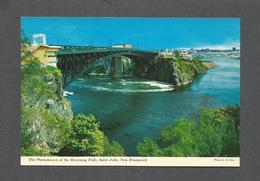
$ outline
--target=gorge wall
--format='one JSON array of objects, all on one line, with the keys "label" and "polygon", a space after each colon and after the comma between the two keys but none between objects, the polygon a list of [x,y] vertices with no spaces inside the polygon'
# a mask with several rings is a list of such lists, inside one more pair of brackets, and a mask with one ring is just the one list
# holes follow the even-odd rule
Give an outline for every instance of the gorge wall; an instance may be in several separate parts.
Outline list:
[{"label": "gorge wall", "polygon": [[208,62],[204,63],[198,59],[194,59],[190,60],[191,59],[177,58],[169,58],[157,57],[153,59],[140,59],[136,58],[130,59],[126,57],[114,57],[109,61],[105,61],[103,60],[95,62],[88,66],[87,70],[84,75],[94,74],[94,75],[98,74],[102,74],[108,76],[116,77],[125,76],[133,76],[138,78],[142,78],[160,81],[171,83],[175,86],[181,86],[186,84],[192,82],[196,75],[205,73],[208,68],[212,68],[212,62]]},{"label": "gorge wall", "polygon": [[135,61],[135,63],[133,69],[133,75],[140,78],[144,78],[171,83],[176,86],[181,86],[186,84],[190,82],[194,79],[196,75],[205,73],[206,72],[208,68],[199,60],[198,59],[194,59],[190,60],[181,58],[166,58],[158,57],[153,60],[149,60]]}]

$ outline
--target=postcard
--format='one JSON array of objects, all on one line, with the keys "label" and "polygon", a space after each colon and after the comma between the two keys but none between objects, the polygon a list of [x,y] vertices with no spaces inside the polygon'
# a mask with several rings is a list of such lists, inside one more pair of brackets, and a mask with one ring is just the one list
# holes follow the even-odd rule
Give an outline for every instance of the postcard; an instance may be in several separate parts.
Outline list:
[{"label": "postcard", "polygon": [[153,166],[240,167],[240,18],[178,18],[170,17],[164,18],[120,17],[21,17],[21,124],[20,128],[21,136],[20,154],[21,158],[21,165],[30,166],[44,165],[67,166]]}]

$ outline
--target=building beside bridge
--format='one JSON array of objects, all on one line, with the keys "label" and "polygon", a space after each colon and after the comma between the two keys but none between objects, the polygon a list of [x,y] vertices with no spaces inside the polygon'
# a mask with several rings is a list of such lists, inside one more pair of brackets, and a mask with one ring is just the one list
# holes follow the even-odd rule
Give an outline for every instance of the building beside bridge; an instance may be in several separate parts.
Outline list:
[{"label": "building beside bridge", "polygon": [[32,50],[32,55],[37,58],[38,58],[40,62],[46,65],[48,65],[56,67],[57,62],[57,58],[56,56],[58,52],[61,47],[59,46],[40,45],[36,46],[38,47],[33,47]]},{"label": "building beside bridge", "polygon": [[56,56],[61,46],[51,46],[46,44],[46,35],[44,34],[34,34],[33,37],[33,42],[31,46],[29,47],[29,51],[31,52],[34,57],[38,58],[40,62],[46,65],[48,65],[56,67],[57,61],[57,56]]}]

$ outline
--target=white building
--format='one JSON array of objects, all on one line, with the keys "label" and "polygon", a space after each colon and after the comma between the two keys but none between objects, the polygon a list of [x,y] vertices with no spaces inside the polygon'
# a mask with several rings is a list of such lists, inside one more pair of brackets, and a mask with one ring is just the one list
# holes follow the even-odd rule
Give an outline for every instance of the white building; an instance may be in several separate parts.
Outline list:
[{"label": "white building", "polygon": [[178,50],[178,51],[181,57],[188,59],[192,59],[193,57],[190,51],[186,49],[182,49]]},{"label": "white building", "polygon": [[159,54],[164,57],[171,57],[175,58],[175,55],[173,50],[165,49],[164,51],[160,51]]},{"label": "white building", "polygon": [[46,45],[46,35],[44,34],[33,34],[33,41],[32,46],[45,45]]},{"label": "white building", "polygon": [[46,35],[44,34],[33,34],[33,43],[31,47],[30,46],[30,51],[31,51],[33,56],[39,59],[39,61],[45,65],[48,65],[56,67],[57,65],[57,56],[56,56],[58,52],[61,47],[59,46],[50,46],[46,44]]}]

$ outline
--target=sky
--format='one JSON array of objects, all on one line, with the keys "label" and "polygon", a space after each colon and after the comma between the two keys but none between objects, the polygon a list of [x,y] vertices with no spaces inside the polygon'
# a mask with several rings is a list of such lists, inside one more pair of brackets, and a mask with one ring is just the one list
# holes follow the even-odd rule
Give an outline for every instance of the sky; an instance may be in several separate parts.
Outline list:
[{"label": "sky", "polygon": [[177,48],[208,48],[225,49],[235,47],[240,48],[240,18],[87,18],[89,17],[83,18],[33,17],[21,17],[21,27],[32,42],[32,34],[42,33],[46,34],[47,44],[66,45],[82,45],[105,46],[116,44],[132,44],[134,48],[149,50],[153,50]]}]

